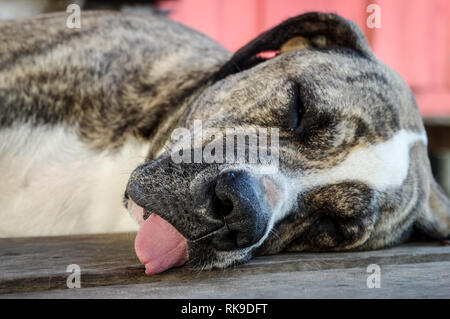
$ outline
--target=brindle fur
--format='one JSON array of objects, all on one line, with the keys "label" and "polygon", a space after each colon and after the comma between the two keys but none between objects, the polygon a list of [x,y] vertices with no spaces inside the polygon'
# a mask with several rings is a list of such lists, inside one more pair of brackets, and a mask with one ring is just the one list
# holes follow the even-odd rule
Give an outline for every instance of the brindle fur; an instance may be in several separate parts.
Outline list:
[{"label": "brindle fur", "polygon": [[[131,16],[118,13],[84,12],[82,18],[82,29],[70,29],[65,27],[67,16],[63,14],[42,15],[38,18],[1,22],[0,39],[2,46],[0,57],[1,82],[0,91],[0,103],[2,110],[0,117],[0,127],[7,127],[20,122],[26,122],[37,126],[61,124],[78,127],[78,133],[83,140],[98,149],[120,147],[129,134],[144,139],[150,139],[175,111],[185,108],[203,87],[211,76],[229,57],[229,53],[221,47],[204,36],[163,18]],[[154,70],[165,63],[163,71]]]},{"label": "brindle fur", "polygon": [[[358,180],[350,180],[299,191],[282,220],[278,222],[263,244],[250,250],[216,251],[214,242],[227,235],[224,223],[201,213],[211,209],[209,186],[220,172],[227,168],[226,164],[174,164],[169,157],[171,131],[177,126],[190,127],[195,119],[202,119],[204,127],[280,128],[280,173],[291,176],[299,172],[319,172],[343,162],[352,151],[388,141],[400,130],[422,133],[424,129],[412,92],[398,75],[374,57],[362,33],[355,24],[332,14],[311,13],[290,19],[255,39],[231,57],[230,53],[203,35],[160,17],[130,15],[106,12],[84,12],[81,31],[65,28],[65,14],[55,14],[0,24],[0,128],[29,123],[36,127],[60,124],[76,129],[81,140],[95,150],[119,149],[129,136],[152,142],[147,161],[131,173],[130,182],[139,185],[144,192],[133,201],[150,210],[155,211],[172,224],[189,240],[189,265],[203,268],[222,267],[244,262],[256,254],[271,254],[281,251],[375,249],[407,240],[415,228],[434,238],[448,238],[450,231],[450,204],[432,178],[425,144],[416,142],[411,148],[408,174],[401,186],[379,191]],[[257,58],[256,53],[266,50],[277,50],[283,47],[282,54],[267,61]],[[301,43],[297,50],[292,48],[293,43]]]}]

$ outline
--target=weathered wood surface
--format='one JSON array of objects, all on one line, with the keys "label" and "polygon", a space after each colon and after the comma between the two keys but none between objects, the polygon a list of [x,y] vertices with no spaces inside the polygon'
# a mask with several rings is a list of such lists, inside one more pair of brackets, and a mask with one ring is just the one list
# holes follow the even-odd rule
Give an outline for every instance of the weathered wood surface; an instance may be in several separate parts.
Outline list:
[{"label": "weathered wood surface", "polygon": [[[450,246],[442,246],[437,243],[414,243],[376,251],[335,253],[296,253],[259,257],[244,265],[226,270],[198,271],[183,267],[148,277],[134,254],[133,243],[135,234],[109,235],[81,236],[25,239],[0,239],[0,298],[61,298],[176,298],[180,297],[193,298],[227,297],[232,298],[309,298],[313,297],[326,298],[334,297],[389,298],[431,297],[450,298]],[[81,269],[81,289],[67,289],[66,282],[69,273],[65,270],[69,264],[78,264]],[[381,288],[367,289],[367,267],[370,263],[381,266]]]},{"label": "weathered wood surface", "polygon": [[204,298],[446,298],[450,298],[449,262],[396,265],[381,266],[381,287],[369,289],[366,285],[367,275],[365,267],[357,268],[332,269],[316,271],[282,271],[269,274],[261,273],[253,274],[249,273],[244,276],[217,276],[217,278],[210,278],[174,281],[164,281],[140,284],[107,286],[95,288],[69,289],[19,294],[0,295],[0,298],[143,298],[183,298],[187,299]]}]

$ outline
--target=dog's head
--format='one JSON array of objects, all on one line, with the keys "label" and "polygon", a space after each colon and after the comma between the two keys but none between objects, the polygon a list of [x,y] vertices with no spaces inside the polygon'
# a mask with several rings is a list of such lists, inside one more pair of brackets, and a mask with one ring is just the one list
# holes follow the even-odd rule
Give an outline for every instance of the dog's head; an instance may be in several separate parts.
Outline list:
[{"label": "dog's head", "polygon": [[[370,249],[387,246],[405,240],[415,227],[436,238],[448,237],[450,224],[447,200],[434,183],[427,158],[426,136],[419,112],[410,89],[397,74],[375,58],[370,50],[363,34],[355,24],[332,14],[309,13],[290,19],[261,35],[237,52],[215,76],[212,82],[193,103],[181,122],[186,130],[175,130],[167,150],[156,158],[141,165],[131,175],[126,194],[130,209],[143,225],[135,243],[138,254],[150,273],[187,262],[191,266],[205,268],[224,267],[248,261],[253,255],[275,253],[280,251]],[[239,139],[247,147],[239,158]],[[238,128],[236,140],[227,130]],[[263,154],[272,156],[271,160],[263,160]],[[215,128],[212,134],[204,133]],[[250,148],[256,144],[256,152]]]}]

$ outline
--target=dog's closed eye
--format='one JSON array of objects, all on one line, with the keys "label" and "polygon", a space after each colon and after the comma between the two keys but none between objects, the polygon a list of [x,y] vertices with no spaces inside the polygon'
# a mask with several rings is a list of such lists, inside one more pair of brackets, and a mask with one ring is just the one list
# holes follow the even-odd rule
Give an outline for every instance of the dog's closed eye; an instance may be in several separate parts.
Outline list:
[{"label": "dog's closed eye", "polygon": [[288,126],[289,130],[293,131],[297,131],[300,126],[302,120],[304,115],[305,110],[304,105],[300,91],[300,88],[298,84],[294,84],[292,92],[292,99],[291,99],[288,111]]}]

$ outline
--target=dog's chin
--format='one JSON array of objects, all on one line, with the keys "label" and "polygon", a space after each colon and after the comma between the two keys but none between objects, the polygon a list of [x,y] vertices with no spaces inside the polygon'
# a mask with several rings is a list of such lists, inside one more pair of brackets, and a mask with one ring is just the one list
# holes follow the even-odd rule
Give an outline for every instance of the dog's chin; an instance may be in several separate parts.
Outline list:
[{"label": "dog's chin", "polygon": [[188,240],[174,227],[155,212],[149,212],[137,204],[133,200],[128,199],[126,205],[132,218],[141,226],[135,240],[135,248],[136,254],[139,259],[145,266],[145,272],[149,275],[159,273],[167,270],[171,268],[187,265],[191,268],[205,270],[226,268],[232,266],[236,266],[248,262],[252,257],[252,250],[245,249],[241,250],[223,251],[219,251],[213,248],[202,240],[193,241],[188,244]]},{"label": "dog's chin", "polygon": [[145,265],[146,273],[148,275],[162,272],[174,267],[182,266],[189,260],[187,239],[167,221],[154,212],[150,213],[130,199],[128,203],[128,207],[130,214],[133,218],[140,226],[138,233],[135,240],[135,248],[136,254],[140,261]]}]

